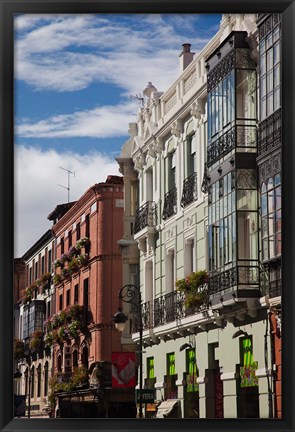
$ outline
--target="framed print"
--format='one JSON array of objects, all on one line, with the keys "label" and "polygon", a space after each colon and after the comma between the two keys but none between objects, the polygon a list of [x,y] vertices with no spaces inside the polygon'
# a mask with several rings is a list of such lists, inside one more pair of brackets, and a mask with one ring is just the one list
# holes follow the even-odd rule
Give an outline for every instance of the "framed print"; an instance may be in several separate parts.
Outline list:
[{"label": "framed print", "polygon": [[294,81],[294,1],[203,2],[129,1],[0,1],[1,39],[0,254],[1,302],[0,413],[1,431],[104,430],[245,430],[290,431],[294,429],[294,247]]}]

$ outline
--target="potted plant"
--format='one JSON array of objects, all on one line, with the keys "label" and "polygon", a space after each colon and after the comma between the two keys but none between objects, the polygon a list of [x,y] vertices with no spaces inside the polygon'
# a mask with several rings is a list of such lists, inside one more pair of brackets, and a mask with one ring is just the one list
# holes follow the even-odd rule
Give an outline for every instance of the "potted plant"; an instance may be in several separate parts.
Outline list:
[{"label": "potted plant", "polygon": [[185,304],[188,308],[193,307],[200,307],[205,301],[207,297],[207,291],[203,289],[204,285],[208,282],[208,275],[205,270],[201,270],[197,272],[193,272],[188,276],[182,279],[176,280],[176,286],[177,290],[185,294],[185,301],[184,299]]},{"label": "potted plant", "polygon": [[55,274],[53,280],[54,284],[57,284],[61,282],[62,278],[63,277],[59,274]]},{"label": "potted plant", "polygon": [[82,305],[76,304],[74,305],[72,305],[69,310],[69,315],[72,319],[76,319],[80,318],[82,314],[84,309]]},{"label": "potted plant", "polygon": [[14,356],[15,360],[20,360],[24,358],[24,342],[21,340],[17,338],[15,338],[14,341]]},{"label": "potted plant", "polygon": [[73,257],[69,263],[68,265],[68,269],[71,274],[76,272],[77,271],[79,267],[79,263],[78,258],[74,257]]},{"label": "potted plant", "polygon": [[76,338],[78,335],[78,330],[80,330],[81,326],[81,322],[77,320],[73,320],[68,326],[69,336],[73,338]]},{"label": "potted plant", "polygon": [[89,258],[88,254],[82,254],[77,257],[77,262],[78,260],[79,265],[83,265],[86,264]]},{"label": "potted plant", "polygon": [[39,352],[42,350],[43,346],[43,333],[40,331],[37,331],[33,332],[30,338],[30,349],[35,352]]}]

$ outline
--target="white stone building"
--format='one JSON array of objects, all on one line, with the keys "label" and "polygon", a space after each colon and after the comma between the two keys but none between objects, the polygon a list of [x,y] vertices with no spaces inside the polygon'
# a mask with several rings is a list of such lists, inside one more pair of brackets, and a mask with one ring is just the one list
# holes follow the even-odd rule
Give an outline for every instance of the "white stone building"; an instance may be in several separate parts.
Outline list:
[{"label": "white stone building", "polygon": [[[256,86],[252,86],[257,64],[257,34],[256,15],[241,15],[223,15],[219,30],[209,43],[196,55],[190,51],[190,44],[184,44],[180,57],[180,75],[170,88],[162,94],[150,82],[144,91],[144,106],[140,108],[136,123],[130,124],[130,137],[123,147],[121,156],[117,159],[124,177],[125,191],[125,235],[120,242],[124,252],[124,282],[140,286],[142,300],[144,384],[146,388],[154,388],[156,401],[170,400],[170,408],[166,408],[166,415],[173,415],[173,402],[180,401],[182,418],[206,418],[269,417],[269,398],[273,391],[273,384],[269,378],[270,355],[267,322],[268,297],[259,284],[258,186],[254,175],[252,186],[243,188],[240,183],[244,177],[250,178],[256,169],[257,145],[251,126],[256,130],[257,114],[255,110]],[[206,282],[199,287],[202,300],[196,307],[186,302],[186,294],[176,289],[176,281],[200,271],[207,271]],[[139,342],[138,319],[130,309],[124,308],[130,319],[131,336],[126,330],[122,341],[129,350],[131,340]],[[153,416],[153,411],[146,410],[146,416]],[[137,263],[136,242],[140,252]],[[232,221],[240,217],[236,226]],[[139,275],[135,274],[139,263]]]}]

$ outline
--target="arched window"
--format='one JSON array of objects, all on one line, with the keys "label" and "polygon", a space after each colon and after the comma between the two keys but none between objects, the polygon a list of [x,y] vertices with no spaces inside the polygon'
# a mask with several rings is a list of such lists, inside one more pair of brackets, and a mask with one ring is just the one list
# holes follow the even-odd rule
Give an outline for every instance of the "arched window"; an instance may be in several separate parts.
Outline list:
[{"label": "arched window", "polygon": [[34,365],[31,369],[30,374],[30,380],[31,394],[31,398],[34,398],[35,382],[35,370]]},{"label": "arched window", "polygon": [[63,372],[62,371],[62,357],[60,353],[57,358],[57,368],[59,373]]},{"label": "arched window", "polygon": [[37,397],[40,398],[41,396],[41,364],[39,364],[37,370]]},{"label": "arched window", "polygon": [[77,368],[78,366],[78,351],[75,349],[73,352],[72,356],[72,360],[73,368]]},{"label": "arched window", "polygon": [[44,396],[47,396],[48,394],[48,362],[46,362],[44,368]]},{"label": "arched window", "polygon": [[87,370],[88,368],[88,347],[85,345],[82,350],[82,364]]}]

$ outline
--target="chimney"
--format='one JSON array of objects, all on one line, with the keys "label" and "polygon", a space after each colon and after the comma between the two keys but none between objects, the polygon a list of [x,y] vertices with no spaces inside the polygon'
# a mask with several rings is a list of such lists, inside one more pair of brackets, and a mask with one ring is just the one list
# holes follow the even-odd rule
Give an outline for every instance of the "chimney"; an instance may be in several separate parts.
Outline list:
[{"label": "chimney", "polygon": [[191,46],[192,45],[188,43],[184,43],[183,45],[182,43],[182,51],[179,56],[180,60],[180,73],[182,73],[185,69],[192,61],[195,53],[190,51]]}]

